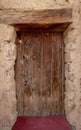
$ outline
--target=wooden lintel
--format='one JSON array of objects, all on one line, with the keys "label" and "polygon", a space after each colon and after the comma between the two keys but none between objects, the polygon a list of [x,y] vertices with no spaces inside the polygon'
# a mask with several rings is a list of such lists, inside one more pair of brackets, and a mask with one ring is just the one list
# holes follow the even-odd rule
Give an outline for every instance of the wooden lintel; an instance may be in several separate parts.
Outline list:
[{"label": "wooden lintel", "polygon": [[10,24],[11,25],[23,24],[34,25],[32,24],[40,26],[42,25],[46,25],[59,24],[71,23],[72,13],[72,9],[65,8],[63,9],[50,9],[38,10],[24,11],[8,10],[0,10],[0,23]]},{"label": "wooden lintel", "polygon": [[64,31],[68,26],[70,23],[65,23],[67,24],[60,24],[48,25],[40,26],[34,25],[20,24],[14,25],[14,26],[16,29],[16,31],[21,32],[26,32],[29,31],[27,32],[33,31],[34,31],[34,32],[39,30],[39,32],[43,31],[46,32],[44,31],[55,32],[64,32]]}]

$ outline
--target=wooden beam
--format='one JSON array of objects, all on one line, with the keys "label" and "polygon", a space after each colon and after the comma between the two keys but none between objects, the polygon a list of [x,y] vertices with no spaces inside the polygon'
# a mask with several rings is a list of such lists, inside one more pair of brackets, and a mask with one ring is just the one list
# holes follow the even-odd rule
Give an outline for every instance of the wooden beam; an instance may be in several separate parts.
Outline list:
[{"label": "wooden beam", "polygon": [[8,10],[0,10],[0,23],[10,24],[11,25],[24,24],[33,25],[33,24],[37,26],[38,24],[38,26],[45,25],[60,24],[71,23],[72,14],[72,10],[70,9],[65,8],[63,9],[50,9],[38,10],[24,11]]},{"label": "wooden beam", "polygon": [[49,25],[45,25],[39,26],[41,25],[36,26],[38,25],[34,25],[20,24],[14,25],[14,26],[16,29],[16,31],[22,32],[26,32],[29,31],[27,32],[33,31],[34,31],[34,32],[39,30],[39,32],[44,31],[45,32],[49,31],[50,32],[64,32],[64,31],[68,26],[70,23],[66,23],[64,24],[59,24]]}]

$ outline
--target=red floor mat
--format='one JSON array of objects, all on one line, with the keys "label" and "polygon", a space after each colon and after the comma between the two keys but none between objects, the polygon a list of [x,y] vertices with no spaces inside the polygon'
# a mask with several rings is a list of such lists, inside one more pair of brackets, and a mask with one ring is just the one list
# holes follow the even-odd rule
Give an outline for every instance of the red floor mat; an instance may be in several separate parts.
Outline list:
[{"label": "red floor mat", "polygon": [[54,116],[50,117],[41,117],[43,118],[39,117],[41,118],[37,117],[18,117],[16,122],[12,129],[13,130],[71,130],[71,128],[65,117],[66,116]]}]

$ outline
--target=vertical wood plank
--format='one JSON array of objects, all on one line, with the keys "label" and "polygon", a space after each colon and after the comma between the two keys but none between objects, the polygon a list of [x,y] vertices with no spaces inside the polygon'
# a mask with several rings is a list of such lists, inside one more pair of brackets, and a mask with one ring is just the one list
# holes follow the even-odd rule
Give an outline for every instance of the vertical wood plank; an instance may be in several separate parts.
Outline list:
[{"label": "vertical wood plank", "polygon": [[51,97],[52,102],[51,100],[52,109],[51,112],[52,110],[52,115],[55,115],[56,113],[56,101],[55,100],[56,96],[56,92],[55,87],[57,83],[56,72],[57,71],[56,68],[56,48],[57,50],[56,45],[56,36],[53,32],[52,35],[52,55],[51,68],[51,82],[52,92],[51,90],[52,94],[52,99]]},{"label": "vertical wood plank", "polygon": [[24,109],[23,107],[24,111],[24,115],[27,116],[32,116],[33,105],[31,104],[33,104],[32,89],[32,77],[33,79],[32,73],[33,69],[33,65],[32,54],[33,56],[32,51],[33,46],[32,39],[32,34],[30,33],[24,33],[23,40],[24,38],[24,52],[23,56],[24,64],[24,85],[23,83],[24,89]]},{"label": "vertical wood plank", "polygon": [[42,91],[43,97],[43,116],[45,116],[50,115],[50,111],[51,103],[50,105],[51,101],[50,103],[51,99],[51,45],[50,36],[49,32],[44,32],[43,34],[43,38],[44,42],[42,43],[44,43],[43,48],[43,93]]},{"label": "vertical wood plank", "polygon": [[57,114],[62,114],[63,113],[62,106],[62,92],[63,94],[62,86],[62,34],[61,33],[57,33],[57,97],[58,97],[57,101],[58,99],[57,104]]},{"label": "vertical wood plank", "polygon": [[40,116],[41,110],[41,32],[35,32],[37,33],[33,33],[33,58],[32,56],[33,60],[33,85],[32,83],[33,89],[33,94],[32,92],[33,96],[33,111],[32,115],[36,116]]},{"label": "vertical wood plank", "polygon": [[19,116],[23,116],[23,94],[24,96],[23,89],[23,84],[24,76],[23,78],[24,73],[23,66],[24,68],[23,55],[24,51],[23,53],[24,49],[24,44],[21,44],[17,43],[17,55],[16,68],[16,83],[17,97],[17,108],[18,114]]},{"label": "vertical wood plank", "polygon": [[61,113],[62,111],[62,105],[61,107],[62,99],[62,94],[61,96],[62,92],[62,45],[61,38],[61,34],[57,33],[56,34],[52,34],[52,114],[56,114],[57,115]]}]

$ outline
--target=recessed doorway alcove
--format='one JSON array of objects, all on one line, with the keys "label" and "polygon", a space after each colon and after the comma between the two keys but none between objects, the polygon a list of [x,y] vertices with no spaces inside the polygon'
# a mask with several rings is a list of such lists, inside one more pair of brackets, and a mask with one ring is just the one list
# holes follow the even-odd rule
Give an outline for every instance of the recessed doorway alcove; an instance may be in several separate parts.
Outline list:
[{"label": "recessed doorway alcove", "polygon": [[[71,22],[69,18],[67,21],[67,17],[66,14],[71,13],[69,10],[58,10],[57,11],[51,10],[40,11],[39,13],[39,17],[36,13],[38,12],[31,12],[31,13],[34,19],[32,23],[32,18],[30,14],[30,16],[29,22],[31,23],[21,24],[15,24],[15,28],[17,29],[17,36],[16,40],[17,50],[17,57],[15,67],[16,88],[17,104],[17,108],[18,114],[19,116],[36,117],[44,117],[57,116],[55,115],[61,116],[65,115],[65,109],[64,104],[65,106],[64,99],[65,95],[64,94],[65,88],[64,65],[64,50],[63,33],[67,27],[68,27]],[[53,20],[55,20],[55,24],[54,22]],[[34,18],[35,15],[36,18]],[[55,19],[56,16],[56,21]]]},{"label": "recessed doorway alcove", "polygon": [[[17,58],[15,68],[16,88],[17,92],[16,97],[17,95],[17,107],[18,115],[21,116],[39,116],[39,117],[43,116],[64,115],[64,89],[65,91],[64,84],[64,49],[63,34],[64,30],[68,27],[71,22],[71,10],[69,9],[60,9],[58,10],[51,10],[35,11],[31,11],[26,14],[23,13],[24,17],[24,20],[22,16],[20,21],[19,19],[18,19],[20,23],[17,23],[14,25],[17,31],[16,46],[17,44]],[[27,22],[26,24],[26,20],[27,18]],[[24,21],[24,24],[20,24],[23,23]]]},{"label": "recessed doorway alcove", "polygon": [[[65,100],[64,102],[65,96],[65,81],[64,56],[64,44],[63,33],[71,23],[72,14],[72,10],[70,9],[51,9],[47,10],[39,10],[29,11],[23,12],[25,11],[19,12],[15,12],[15,10],[10,12],[8,10],[7,13],[8,18],[7,20],[4,13],[4,18],[2,19],[2,23],[4,20],[6,25],[7,24],[11,25],[15,28],[17,36],[15,41],[17,48],[17,54],[15,68],[16,93],[17,104],[16,109],[17,107],[18,116],[28,116],[43,117],[61,115],[66,115],[65,110]],[[13,15],[15,17],[10,17]]]}]

